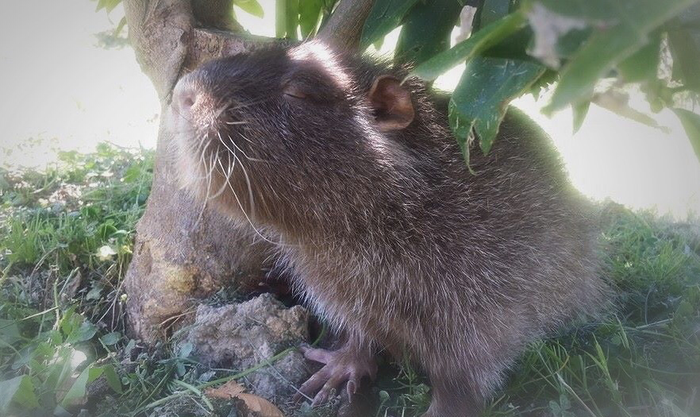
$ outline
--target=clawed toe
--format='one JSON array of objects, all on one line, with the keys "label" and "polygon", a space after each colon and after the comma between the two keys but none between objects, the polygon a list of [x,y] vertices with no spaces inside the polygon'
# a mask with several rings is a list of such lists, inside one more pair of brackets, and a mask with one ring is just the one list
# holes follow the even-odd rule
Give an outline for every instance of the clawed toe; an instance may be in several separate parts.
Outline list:
[{"label": "clawed toe", "polygon": [[298,401],[304,398],[312,398],[313,394],[312,406],[323,404],[330,398],[332,392],[337,391],[344,383],[350,400],[357,390],[362,378],[366,376],[373,380],[376,376],[377,366],[373,356],[345,349],[334,351],[313,348],[303,347],[302,352],[307,359],[324,364],[322,368],[312,376],[299,388],[298,393],[294,396],[294,400]]},{"label": "clawed toe", "polygon": [[304,356],[308,359],[312,361],[321,363],[326,364],[332,360],[334,356],[334,352],[322,349],[313,348],[305,346],[301,346],[300,349]]}]

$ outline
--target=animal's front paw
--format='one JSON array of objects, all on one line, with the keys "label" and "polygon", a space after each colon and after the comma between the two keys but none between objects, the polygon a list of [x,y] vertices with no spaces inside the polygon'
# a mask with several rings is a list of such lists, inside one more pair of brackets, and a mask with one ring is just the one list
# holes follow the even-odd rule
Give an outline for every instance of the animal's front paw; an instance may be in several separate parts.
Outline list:
[{"label": "animal's front paw", "polygon": [[370,353],[357,351],[345,347],[335,351],[303,347],[302,352],[307,359],[324,364],[324,366],[303,384],[295,396],[296,402],[305,397],[310,399],[314,393],[312,406],[322,404],[327,401],[332,390],[338,390],[341,385],[346,383],[346,388],[350,401],[357,390],[363,377],[369,377],[372,381],[376,377],[377,367],[376,361]]}]

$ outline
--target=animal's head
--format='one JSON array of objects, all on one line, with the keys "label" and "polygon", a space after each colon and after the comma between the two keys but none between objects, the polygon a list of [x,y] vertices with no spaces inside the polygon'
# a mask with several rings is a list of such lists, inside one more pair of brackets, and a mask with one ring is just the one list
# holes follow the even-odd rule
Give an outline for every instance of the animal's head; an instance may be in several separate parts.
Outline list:
[{"label": "animal's head", "polygon": [[414,83],[402,84],[403,72],[356,56],[336,53],[318,42],[309,42],[290,48],[274,47],[211,61],[181,79],[174,90],[170,110],[170,126],[173,132],[178,174],[183,185],[200,197],[216,202],[234,217],[281,216],[274,212],[276,206],[284,206],[291,195],[297,195],[301,201],[328,186],[340,190],[344,187],[352,187],[354,181],[367,181],[398,164],[407,164],[410,157],[398,137],[415,122],[417,109],[415,93],[422,88]]}]

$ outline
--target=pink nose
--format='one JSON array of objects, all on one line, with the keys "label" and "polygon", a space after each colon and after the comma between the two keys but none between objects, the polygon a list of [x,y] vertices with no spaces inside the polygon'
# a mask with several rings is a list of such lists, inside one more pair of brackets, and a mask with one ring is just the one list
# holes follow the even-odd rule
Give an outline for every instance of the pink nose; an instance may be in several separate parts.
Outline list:
[{"label": "pink nose", "polygon": [[173,92],[172,104],[171,104],[174,111],[182,115],[188,115],[197,101],[198,95],[194,88],[179,83]]}]

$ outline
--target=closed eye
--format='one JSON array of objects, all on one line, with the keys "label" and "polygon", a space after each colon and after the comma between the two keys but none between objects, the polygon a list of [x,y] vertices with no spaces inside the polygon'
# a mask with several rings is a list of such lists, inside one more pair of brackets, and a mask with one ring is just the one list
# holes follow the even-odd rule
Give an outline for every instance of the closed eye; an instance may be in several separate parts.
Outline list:
[{"label": "closed eye", "polygon": [[308,96],[305,92],[297,88],[291,86],[287,86],[283,91],[284,95],[290,97],[298,99],[306,99]]}]

